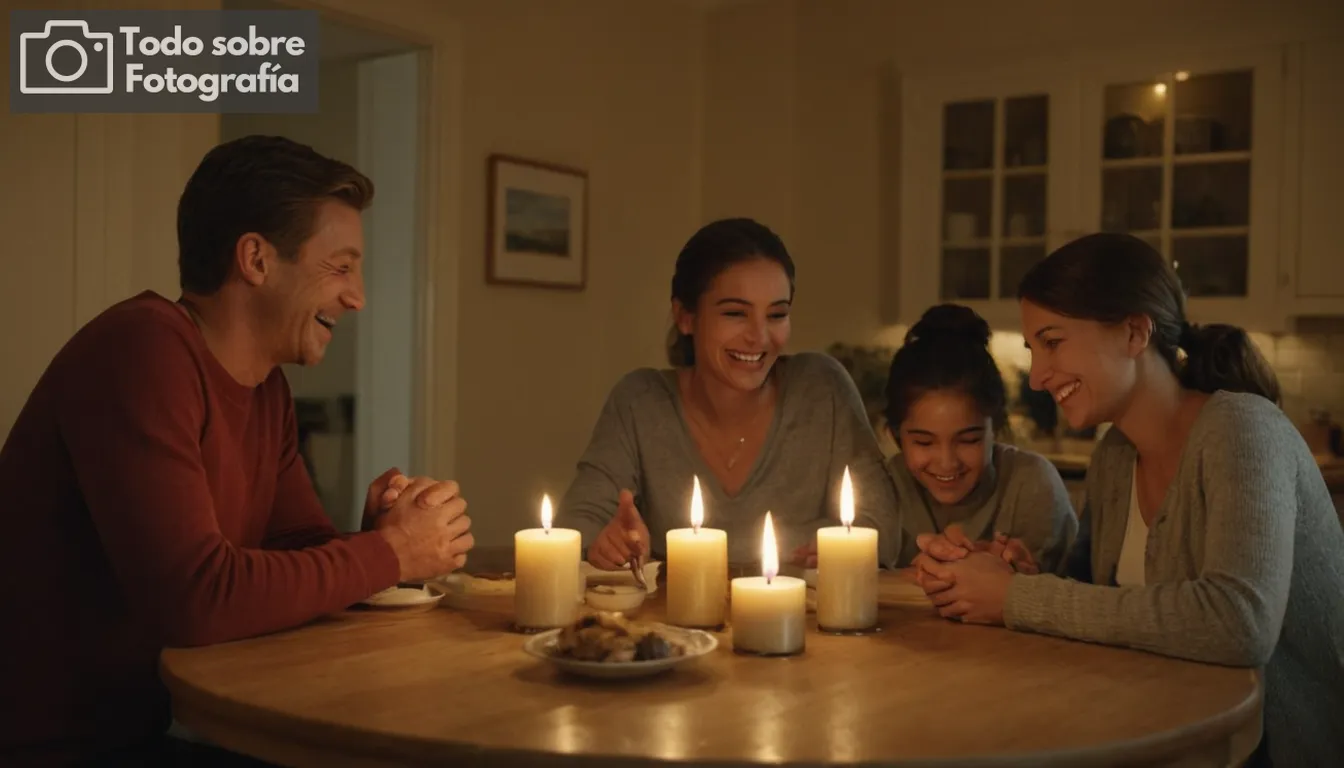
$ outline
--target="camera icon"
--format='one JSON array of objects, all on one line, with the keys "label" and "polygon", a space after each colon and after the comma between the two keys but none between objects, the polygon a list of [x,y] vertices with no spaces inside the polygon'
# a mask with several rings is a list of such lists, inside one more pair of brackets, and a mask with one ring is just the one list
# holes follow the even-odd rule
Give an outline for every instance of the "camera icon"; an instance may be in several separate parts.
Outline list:
[{"label": "camera icon", "polygon": [[[27,32],[20,34],[19,69],[19,87],[22,94],[107,94],[113,92],[113,34],[108,32],[90,32],[87,22],[80,20],[48,20],[42,33]],[[78,59],[78,67],[58,66],[55,57],[66,48],[73,50]]]}]

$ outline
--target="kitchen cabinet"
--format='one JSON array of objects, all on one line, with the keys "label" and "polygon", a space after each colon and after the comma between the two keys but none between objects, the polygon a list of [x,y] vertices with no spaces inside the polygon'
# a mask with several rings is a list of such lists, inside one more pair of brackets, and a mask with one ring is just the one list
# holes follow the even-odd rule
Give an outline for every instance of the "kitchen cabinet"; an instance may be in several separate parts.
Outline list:
[{"label": "kitchen cabinet", "polygon": [[[1283,315],[1278,311],[1279,249],[1285,118],[1284,49],[1273,47],[1211,54],[1178,51],[1087,55],[1047,71],[986,75],[909,77],[902,84],[900,289],[899,322],[912,323],[930,304],[952,300],[972,306],[999,329],[1017,329],[1016,283],[1027,269],[1051,250],[1080,235],[1103,230],[1129,232],[1148,241],[1173,263],[1188,293],[1190,318],[1197,322],[1231,322],[1261,331],[1280,330]],[[1337,268],[1344,299],[1344,267]]]},{"label": "kitchen cabinet", "polygon": [[1229,322],[1259,330],[1275,330],[1280,319],[1276,309],[1284,117],[1282,48],[1270,48],[1213,55],[1190,53],[1109,59],[1084,73],[1080,168],[1082,220],[1085,229],[1131,233],[1149,242],[1173,264],[1187,293],[1189,318],[1198,323]]},{"label": "kitchen cabinet", "polygon": [[901,220],[900,322],[913,323],[929,305],[950,300],[972,306],[997,327],[1017,327],[1016,284],[1029,267],[1075,234],[1067,229],[1067,223],[1076,220],[1077,82],[1054,71],[1008,76],[919,78],[903,84],[901,198],[904,202]]},{"label": "kitchen cabinet", "polygon": [[1344,70],[1344,39],[1311,41],[1294,47],[1287,58],[1290,73],[1287,110],[1287,170],[1285,178],[1285,207],[1297,213],[1287,218],[1283,233],[1283,303],[1288,314],[1317,315],[1344,315],[1344,259],[1335,227],[1344,208],[1344,89],[1339,82]]}]

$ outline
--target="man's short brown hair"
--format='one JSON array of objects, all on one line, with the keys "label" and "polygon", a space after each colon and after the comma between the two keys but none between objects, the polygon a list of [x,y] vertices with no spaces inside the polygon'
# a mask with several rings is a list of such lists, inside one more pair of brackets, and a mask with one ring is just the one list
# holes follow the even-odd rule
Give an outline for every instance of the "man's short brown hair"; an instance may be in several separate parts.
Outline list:
[{"label": "man's short brown hair", "polygon": [[307,146],[279,136],[248,136],[219,145],[207,153],[187,183],[179,202],[177,220],[180,284],[183,291],[205,295],[219,291],[227,278],[239,237],[253,231],[270,241],[284,258],[295,259],[300,245],[311,236],[319,203],[335,199],[362,211],[373,201],[373,183],[353,167],[320,154]]}]

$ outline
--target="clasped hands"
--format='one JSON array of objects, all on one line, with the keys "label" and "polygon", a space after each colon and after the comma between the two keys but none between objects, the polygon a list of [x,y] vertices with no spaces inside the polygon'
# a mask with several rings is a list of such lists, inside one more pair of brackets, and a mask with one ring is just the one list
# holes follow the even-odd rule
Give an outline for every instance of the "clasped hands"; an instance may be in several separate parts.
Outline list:
[{"label": "clasped hands", "polygon": [[411,581],[431,578],[452,572],[465,565],[468,551],[474,546],[474,538],[470,532],[471,520],[466,514],[467,502],[461,497],[458,483],[451,481],[440,481],[427,477],[408,477],[392,467],[374,480],[367,491],[362,530],[380,532],[396,554],[400,565],[400,581]]},{"label": "clasped hands", "polygon": [[944,617],[969,623],[990,624],[1004,624],[1003,611],[1012,577],[1015,573],[1038,574],[1040,569],[1021,540],[997,533],[992,541],[974,541],[967,537],[960,525],[952,524],[939,534],[921,534],[916,539],[920,552],[912,562],[916,581]]}]

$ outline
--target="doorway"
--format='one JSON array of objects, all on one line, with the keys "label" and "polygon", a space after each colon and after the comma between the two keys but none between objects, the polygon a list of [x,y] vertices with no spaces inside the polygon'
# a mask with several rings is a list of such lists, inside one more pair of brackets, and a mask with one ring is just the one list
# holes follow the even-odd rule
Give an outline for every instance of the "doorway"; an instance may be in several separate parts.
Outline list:
[{"label": "doorway", "polygon": [[[422,222],[420,135],[424,111],[421,82],[424,51],[413,44],[352,26],[322,14],[319,75],[320,111],[310,114],[221,114],[221,142],[252,134],[280,135],[308,145],[323,154],[350,164],[374,180],[374,204],[364,214],[366,308],[342,317],[322,363],[314,367],[284,366],[295,402],[301,452],[327,514],[337,529],[350,532],[360,527],[367,483],[391,465],[411,474],[424,471],[417,422],[418,385],[423,369],[416,350],[429,348],[423,331],[425,251]],[[280,10],[288,7],[263,0],[225,0],[224,9]]]}]

